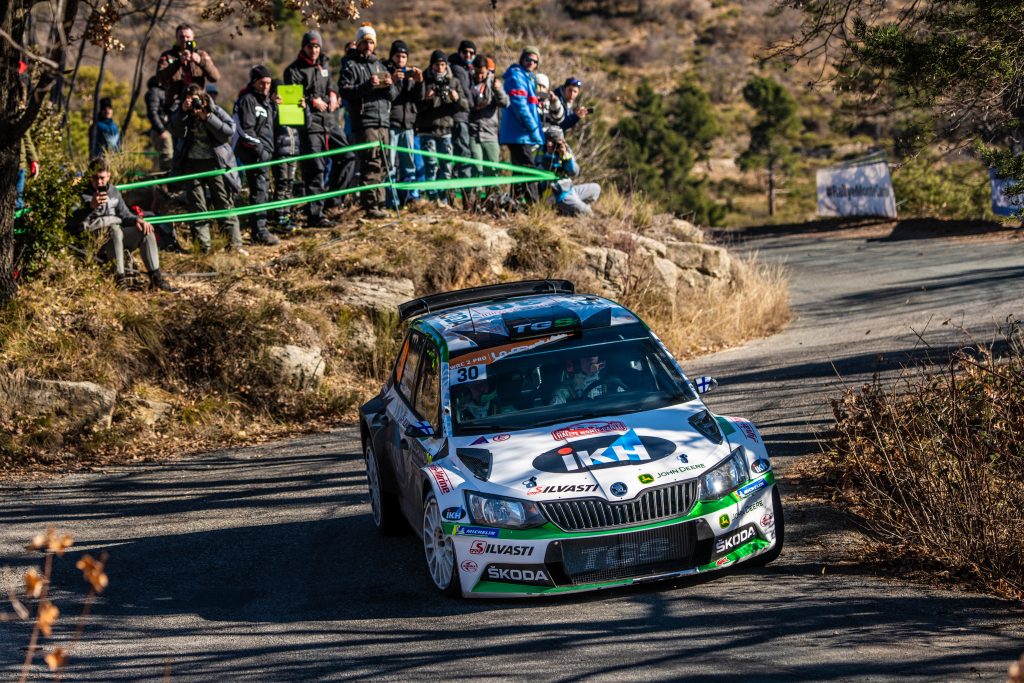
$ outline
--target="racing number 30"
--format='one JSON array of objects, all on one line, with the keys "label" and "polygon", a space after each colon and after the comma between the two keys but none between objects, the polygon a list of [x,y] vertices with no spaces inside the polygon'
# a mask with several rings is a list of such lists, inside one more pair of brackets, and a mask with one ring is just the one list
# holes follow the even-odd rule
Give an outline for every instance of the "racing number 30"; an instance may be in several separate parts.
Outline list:
[{"label": "racing number 30", "polygon": [[470,366],[468,367],[462,367],[458,368],[456,373],[457,377],[457,382],[460,383],[476,381],[479,377],[479,366]]}]

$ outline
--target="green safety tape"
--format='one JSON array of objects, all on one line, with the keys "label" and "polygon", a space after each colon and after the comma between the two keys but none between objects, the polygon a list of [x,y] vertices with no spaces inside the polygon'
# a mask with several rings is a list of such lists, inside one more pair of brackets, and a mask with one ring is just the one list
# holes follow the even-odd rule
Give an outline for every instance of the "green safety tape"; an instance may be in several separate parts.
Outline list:
[{"label": "green safety tape", "polygon": [[311,159],[355,152],[379,146],[383,149],[392,149],[400,152],[432,157],[454,162],[536,176],[536,180],[553,180],[555,175],[542,170],[501,162],[493,162],[391,145],[383,142],[365,142],[337,149],[233,167],[212,170],[182,175],[168,176],[118,185],[120,191],[163,185],[251,170]]}]

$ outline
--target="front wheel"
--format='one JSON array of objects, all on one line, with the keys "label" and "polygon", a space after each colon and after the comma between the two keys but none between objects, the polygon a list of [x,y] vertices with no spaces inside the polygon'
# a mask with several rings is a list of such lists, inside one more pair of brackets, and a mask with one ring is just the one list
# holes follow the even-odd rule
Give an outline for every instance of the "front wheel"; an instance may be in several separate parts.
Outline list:
[{"label": "front wheel", "polygon": [[748,566],[755,567],[764,567],[778,558],[782,552],[784,541],[784,517],[778,483],[773,487],[772,500],[773,513],[775,520],[775,531],[776,535],[775,544],[769,551],[753,558],[748,562]]},{"label": "front wheel", "polygon": [[422,528],[422,538],[428,571],[435,586],[444,594],[454,597],[461,595],[461,588],[455,562],[455,551],[453,541],[445,535],[439,508],[435,495],[432,491],[427,494],[424,505]]}]

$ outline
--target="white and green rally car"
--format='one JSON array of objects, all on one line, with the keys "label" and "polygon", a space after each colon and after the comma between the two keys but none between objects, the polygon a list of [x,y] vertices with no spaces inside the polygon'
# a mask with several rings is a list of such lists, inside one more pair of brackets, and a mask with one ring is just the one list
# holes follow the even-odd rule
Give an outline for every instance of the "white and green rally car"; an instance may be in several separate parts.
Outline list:
[{"label": "white and green rally car", "polygon": [[655,334],[628,309],[601,297],[577,294],[569,281],[545,280],[480,287],[416,299],[398,307],[402,320],[413,320],[391,374],[378,395],[361,407],[361,432],[374,524],[384,533],[400,530],[406,522],[421,533],[429,573],[437,588],[452,595],[491,597],[544,595],[614,587],[711,571],[739,563],[762,566],[778,557],[783,544],[783,512],[773,472],[758,430],[748,421],[713,414],[698,396],[716,385],[709,377],[691,382]]}]

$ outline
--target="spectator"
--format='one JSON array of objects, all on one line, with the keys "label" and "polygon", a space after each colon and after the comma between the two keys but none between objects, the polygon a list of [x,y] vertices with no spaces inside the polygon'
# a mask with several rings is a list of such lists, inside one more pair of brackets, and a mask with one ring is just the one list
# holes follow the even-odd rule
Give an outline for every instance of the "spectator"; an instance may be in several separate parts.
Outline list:
[{"label": "spectator", "polygon": [[128,285],[125,270],[125,251],[131,252],[138,249],[150,279],[150,288],[173,293],[179,291],[168,283],[161,274],[157,244],[153,226],[148,223],[127,207],[118,189],[112,185],[109,165],[105,158],[99,157],[91,161],[89,184],[81,195],[80,205],[71,212],[67,228],[71,235],[106,230],[106,239],[100,248],[98,257],[101,262],[114,261],[116,282],[119,288],[126,289]]},{"label": "spectator", "polygon": [[558,126],[564,118],[565,113],[560,101],[554,94],[550,92],[550,81],[547,75],[541,73],[537,73],[535,79],[538,102],[538,110],[540,114],[543,126],[545,130],[553,126]]},{"label": "spectator", "polygon": [[[430,68],[424,74],[423,82],[417,85],[420,101],[415,130],[420,135],[422,149],[428,152],[452,154],[452,132],[455,111],[469,111],[468,99],[458,79],[452,77],[448,69],[448,61],[443,51],[435,50],[430,57]],[[424,181],[445,180],[451,177],[451,162],[426,155],[424,161]],[[427,194],[433,201],[446,196],[431,189]],[[447,203],[445,199],[441,199],[441,203]]]},{"label": "spectator", "polygon": [[[419,69],[408,65],[408,46],[403,40],[396,40],[391,44],[389,61],[385,64],[391,74],[397,90],[396,97],[392,103],[389,130],[390,145],[415,149],[415,126],[418,108],[417,94],[417,85],[423,81],[423,72]],[[415,182],[416,172],[414,154],[389,150],[389,164],[391,172],[399,182]],[[417,199],[419,195],[418,191],[400,192],[401,204],[410,199]]]},{"label": "spectator", "polygon": [[166,92],[166,104],[168,111],[180,106],[185,89],[190,85],[196,84],[203,90],[208,83],[217,82],[220,78],[220,73],[207,51],[198,49],[193,28],[184,22],[175,29],[176,45],[161,54],[158,60],[157,78]]},{"label": "spectator", "polygon": [[90,158],[98,158],[120,150],[121,140],[120,130],[117,124],[113,120],[113,107],[111,98],[101,98],[96,119],[89,129],[88,133]]},{"label": "spectator", "polygon": [[565,112],[565,117],[559,125],[565,131],[570,130],[581,120],[587,117],[591,111],[589,108],[575,106],[582,87],[582,81],[574,77],[569,77],[564,84],[554,91],[562,105]]},{"label": "spectator", "polygon": [[[284,83],[288,85],[298,84],[303,86],[303,105],[306,109],[305,124],[298,129],[300,155],[305,155],[326,151],[328,147],[329,117],[329,91],[332,87],[328,65],[321,60],[322,39],[319,31],[311,30],[303,35],[301,49],[295,61],[285,69]],[[324,191],[324,172],[326,164],[324,156],[302,161],[302,177],[306,196],[318,195]],[[323,214],[323,200],[306,202],[306,226],[313,228],[328,228],[333,225]]]},{"label": "spectator", "polygon": [[[274,147],[274,121],[276,117],[276,104],[270,95],[272,80],[269,70],[264,65],[256,65],[249,72],[249,83],[236,102],[234,108],[234,117],[238,124],[238,138],[234,152],[243,166],[272,160]],[[269,172],[267,167],[245,170],[250,204],[266,204],[269,194]],[[266,212],[249,214],[250,237],[253,244],[276,245],[280,240],[268,231]]]},{"label": "spectator", "polygon": [[600,186],[596,183],[586,183],[574,186],[571,178],[579,174],[579,167],[564,137],[564,133],[558,126],[547,129],[545,146],[543,150],[538,152],[536,159],[536,167],[559,174],[560,179],[549,184],[558,213],[569,216],[588,215],[593,214],[590,204],[596,201],[600,194]]},{"label": "spectator", "polygon": [[15,211],[24,208],[24,202],[23,197],[26,181],[26,175],[29,177],[35,177],[39,171],[39,164],[36,149],[30,131],[26,131],[19,144],[20,161],[16,183],[16,196]]},{"label": "spectator", "polygon": [[[199,84],[193,83],[186,88],[180,108],[175,109],[171,116],[171,128],[178,142],[174,156],[175,172],[188,174],[234,167],[236,163],[229,143],[236,129],[230,115],[212,101]],[[236,174],[230,173],[189,180],[185,196],[191,212],[207,212],[207,191],[216,210],[233,210],[232,194],[241,190]],[[238,217],[233,215],[220,221],[229,233],[229,249],[244,255]],[[191,222],[193,237],[198,240],[202,253],[211,251],[210,220]]]},{"label": "spectator", "polygon": [[[278,160],[297,156],[299,152],[299,136],[296,128],[279,124],[279,117],[275,116],[274,125],[274,150],[273,159]],[[274,183],[273,201],[277,201],[292,198],[296,167],[295,161],[273,165],[271,169]],[[277,225],[278,230],[288,234],[293,230],[290,207],[276,209]],[[279,98],[276,93],[276,89],[280,82],[273,79],[271,92],[274,100],[276,114]]]},{"label": "spectator", "polygon": [[[459,45],[458,51],[449,57],[449,70],[452,74],[453,78],[458,80],[464,94],[470,93],[473,82],[472,71],[472,64],[477,53],[475,44],[469,40],[462,40]],[[469,129],[469,111],[456,111],[453,117],[452,138],[452,149],[454,155],[468,158],[472,157],[472,153]],[[455,177],[467,178],[473,176],[475,167],[469,164],[462,163],[456,165],[453,173]]]},{"label": "spectator", "polygon": [[[503,75],[505,91],[511,102],[504,112],[501,120],[499,132],[499,142],[509,148],[512,163],[527,167],[534,167],[534,148],[544,145],[544,137],[538,105],[538,99],[532,75],[539,65],[539,51],[537,47],[528,45],[522,50],[519,62],[510,66]],[[538,188],[536,183],[524,183],[513,186],[513,192],[531,204],[538,200]]]},{"label": "spectator", "polygon": [[[391,104],[399,93],[391,74],[375,54],[377,36],[372,26],[365,24],[356,31],[356,48],[348,52],[339,79],[339,90],[351,113],[351,125],[357,143],[388,143],[390,134]],[[361,173],[364,184],[377,184],[385,181],[385,151],[378,145],[359,152]],[[388,215],[385,210],[385,189],[380,187],[375,189],[362,191],[360,198],[367,218],[384,218]]]},{"label": "spectator", "polygon": [[[488,68],[487,59],[481,55],[477,55],[473,62],[473,84],[471,92],[470,115],[470,144],[473,158],[494,162],[500,161],[500,147],[498,143],[499,115],[501,110],[509,104],[509,99],[500,84],[496,82],[494,76]],[[476,175],[497,176],[497,169],[486,167],[476,167]]]},{"label": "spectator", "polygon": [[148,80],[145,101],[147,117],[151,125],[151,142],[158,155],[159,170],[166,172],[170,170],[173,154],[173,141],[168,127],[169,121],[166,99],[166,91],[154,75]]},{"label": "spectator", "polygon": [[[353,187],[356,183],[359,162],[358,157],[355,153],[347,153],[326,157],[328,169],[327,176],[327,191],[333,191]],[[342,117],[345,112],[339,95],[332,89],[329,93],[329,120],[328,145],[329,149],[340,149],[350,145],[350,135],[346,132]],[[330,208],[341,206],[343,197],[335,197],[325,201],[325,207]]]}]

